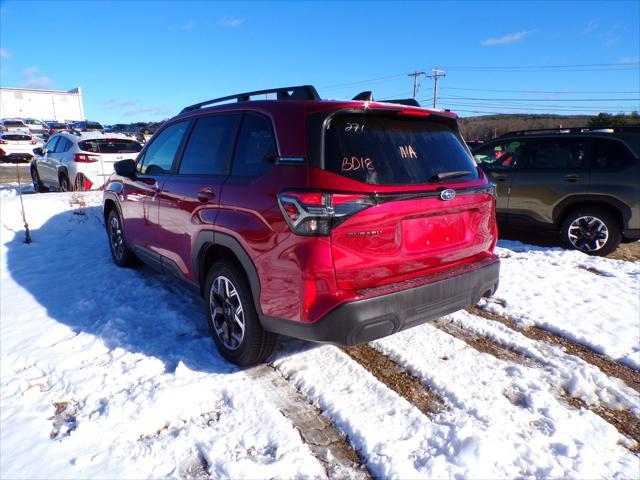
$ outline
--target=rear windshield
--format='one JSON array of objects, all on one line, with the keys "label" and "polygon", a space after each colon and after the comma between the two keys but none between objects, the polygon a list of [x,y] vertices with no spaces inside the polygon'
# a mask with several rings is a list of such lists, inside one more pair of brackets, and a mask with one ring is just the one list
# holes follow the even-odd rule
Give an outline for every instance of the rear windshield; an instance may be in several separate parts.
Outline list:
[{"label": "rear windshield", "polygon": [[3,124],[8,127],[26,127],[26,126],[23,122],[19,121],[4,121]]},{"label": "rear windshield", "polygon": [[31,140],[31,136],[27,135],[13,134],[6,134],[1,136],[3,140],[20,141],[27,141]]},{"label": "rear windshield", "polygon": [[124,153],[137,153],[142,149],[142,145],[139,143],[131,140],[121,139],[93,139],[79,142],[79,146],[81,150],[94,153],[103,153],[107,154]]},{"label": "rear windshield", "polygon": [[437,174],[450,172],[469,171],[468,175],[455,178],[450,181],[461,181],[479,178],[474,161],[453,130],[446,124],[426,119],[401,119],[379,116],[354,114],[335,117],[331,122],[325,134],[325,168],[330,171],[364,183],[382,185],[406,185],[427,183],[434,180]]},{"label": "rear windshield", "polygon": [[59,129],[65,129],[67,128],[66,124],[58,123],[52,123],[54,124],[49,124],[50,128]]},{"label": "rear windshield", "polygon": [[97,122],[86,122],[86,124],[85,128],[88,129],[97,129],[102,130],[103,128],[103,126]]}]

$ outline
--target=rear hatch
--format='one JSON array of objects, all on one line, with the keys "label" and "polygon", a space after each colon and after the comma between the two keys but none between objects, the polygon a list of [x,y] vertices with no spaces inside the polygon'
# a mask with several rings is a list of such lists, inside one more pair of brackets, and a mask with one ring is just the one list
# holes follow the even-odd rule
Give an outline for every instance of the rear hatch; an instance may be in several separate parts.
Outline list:
[{"label": "rear hatch", "polygon": [[2,146],[4,150],[10,153],[29,153],[33,155],[33,150],[38,143],[32,139],[31,135],[16,133],[9,133],[1,136],[0,141],[0,146]]},{"label": "rear hatch", "polygon": [[351,191],[354,195],[333,195],[333,208],[339,216],[330,232],[333,260],[338,286],[343,289],[364,289],[454,270],[492,255],[496,234],[493,190],[477,167],[458,133],[455,119],[425,112],[409,110],[384,114],[369,111],[334,116],[324,127],[324,169],[312,181],[326,186],[328,181],[339,189]]},{"label": "rear hatch", "polygon": [[130,139],[120,138],[95,138],[79,141],[79,148],[84,152],[88,152],[87,158],[94,159],[93,164],[95,165],[94,172],[97,176],[107,177],[114,173],[114,163],[121,160],[128,159],[136,159],[138,152],[143,148],[140,143]]}]

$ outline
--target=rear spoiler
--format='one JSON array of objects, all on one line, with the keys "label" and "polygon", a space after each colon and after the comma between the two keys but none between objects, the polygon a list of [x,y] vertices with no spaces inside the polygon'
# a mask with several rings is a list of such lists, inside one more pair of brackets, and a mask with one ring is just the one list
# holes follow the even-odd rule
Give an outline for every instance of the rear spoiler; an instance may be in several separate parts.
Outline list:
[{"label": "rear spoiler", "polygon": [[354,97],[353,100],[374,102],[375,101],[379,103],[389,103],[415,107],[422,107],[417,100],[412,98],[406,99],[380,100],[374,100],[372,91],[363,91]]}]

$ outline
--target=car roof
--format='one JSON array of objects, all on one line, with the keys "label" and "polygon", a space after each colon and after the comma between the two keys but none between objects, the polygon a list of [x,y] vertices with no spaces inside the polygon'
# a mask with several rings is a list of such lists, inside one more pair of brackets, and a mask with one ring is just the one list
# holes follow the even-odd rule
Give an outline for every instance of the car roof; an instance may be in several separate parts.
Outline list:
[{"label": "car roof", "polygon": [[135,139],[126,135],[117,133],[103,133],[96,131],[91,132],[79,132],[79,135],[75,133],[67,132],[62,132],[63,135],[73,138],[77,139],[79,141],[85,140],[104,139],[112,139],[131,140],[135,140]]},{"label": "car roof", "polygon": [[325,100],[255,100],[226,103],[182,112],[171,119],[185,118],[205,112],[214,112],[246,110],[280,113],[296,113],[311,114],[324,111],[346,109],[366,109],[387,110],[391,111],[400,109],[421,112],[425,112],[443,115],[454,119],[458,118],[457,114],[448,111],[384,102],[334,99]]}]

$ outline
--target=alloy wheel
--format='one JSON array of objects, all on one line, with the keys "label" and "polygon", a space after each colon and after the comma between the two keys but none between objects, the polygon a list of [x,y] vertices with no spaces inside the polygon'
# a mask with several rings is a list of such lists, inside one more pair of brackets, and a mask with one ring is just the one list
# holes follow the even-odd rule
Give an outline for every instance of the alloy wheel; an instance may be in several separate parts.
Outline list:
[{"label": "alloy wheel", "polygon": [[111,217],[109,224],[109,235],[110,243],[114,256],[117,260],[121,261],[124,257],[124,239],[122,229],[120,225],[119,217],[115,216],[115,215]]},{"label": "alloy wheel", "polygon": [[609,237],[608,229],[605,223],[595,216],[582,216],[575,219],[569,226],[567,234],[570,242],[575,248],[584,252],[593,252],[601,249],[606,243]]},{"label": "alloy wheel", "polygon": [[210,303],[211,321],[216,334],[225,347],[231,350],[237,350],[243,342],[245,330],[245,320],[243,307],[236,287],[226,276],[218,276],[213,281],[211,285],[210,298]]}]

